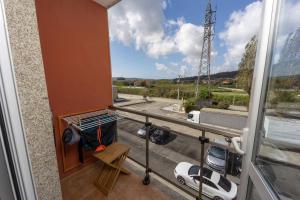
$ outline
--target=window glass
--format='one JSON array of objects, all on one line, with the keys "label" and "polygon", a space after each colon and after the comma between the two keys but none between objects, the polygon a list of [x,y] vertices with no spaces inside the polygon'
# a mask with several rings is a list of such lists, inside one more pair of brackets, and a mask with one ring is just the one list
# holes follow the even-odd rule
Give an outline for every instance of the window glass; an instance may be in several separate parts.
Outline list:
[{"label": "window glass", "polygon": [[215,146],[211,146],[211,148],[209,150],[209,155],[210,155],[217,158],[224,160],[225,160],[225,149],[224,149],[220,147]]},{"label": "window glass", "polygon": [[251,189],[249,193],[248,192],[247,200],[262,200],[259,195],[255,187],[251,181],[250,180],[251,184]]},{"label": "window glass", "polygon": [[270,186],[281,199],[299,199],[300,195],[300,103],[300,13],[300,0],[283,0],[280,5],[278,22],[278,27],[276,31],[272,54],[271,63],[268,69],[268,82],[265,101],[262,106],[263,112],[260,129],[256,139],[258,146],[258,151],[255,160],[255,164],[259,169],[263,176]]},{"label": "window glass", "polygon": [[212,175],[213,171],[207,168],[203,168],[203,176],[205,176],[205,177],[210,179]]},{"label": "window glass", "polygon": [[193,117],[193,114],[188,114],[187,118],[190,119],[194,118]]},{"label": "window glass", "polygon": [[220,176],[220,181],[219,179],[218,185],[224,189],[225,191],[229,192],[231,189],[231,182],[227,180],[227,179],[222,176]]},{"label": "window glass", "polygon": [[203,183],[213,188],[218,189],[215,184],[210,181],[206,179],[205,180],[204,178]]}]

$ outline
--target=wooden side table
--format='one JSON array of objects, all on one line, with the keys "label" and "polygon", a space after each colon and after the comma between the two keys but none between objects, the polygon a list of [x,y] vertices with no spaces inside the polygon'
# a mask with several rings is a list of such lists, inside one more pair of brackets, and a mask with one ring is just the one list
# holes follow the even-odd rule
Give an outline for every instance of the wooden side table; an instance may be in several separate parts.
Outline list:
[{"label": "wooden side table", "polygon": [[95,184],[100,191],[107,195],[113,188],[114,187],[120,173],[121,172],[127,174],[131,173],[129,171],[122,167],[123,163],[127,157],[130,148],[126,145],[118,143],[113,143],[112,145],[105,147],[107,148],[103,151],[98,153],[93,154],[95,155],[93,156],[105,164],[101,167],[101,168],[98,176],[95,182]]}]

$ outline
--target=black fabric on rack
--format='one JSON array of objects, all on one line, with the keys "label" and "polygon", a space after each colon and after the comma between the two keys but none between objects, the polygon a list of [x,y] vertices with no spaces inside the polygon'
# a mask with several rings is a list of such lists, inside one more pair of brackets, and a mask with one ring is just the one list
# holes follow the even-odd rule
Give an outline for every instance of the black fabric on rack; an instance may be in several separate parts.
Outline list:
[{"label": "black fabric on rack", "polygon": [[[99,142],[97,136],[97,131],[99,127],[99,126],[97,126],[85,130],[80,133],[81,136],[78,148],[79,158],[80,162],[84,163],[84,151],[94,150],[99,146]],[[113,143],[114,139],[116,139],[117,133],[117,121],[112,121],[114,122],[109,122],[104,124],[100,126],[102,134],[101,140],[101,144],[107,146]],[[92,121],[96,118],[92,117],[90,118],[86,118],[80,122],[82,126],[84,126],[86,122],[86,125],[93,123]],[[105,121],[110,116],[104,115],[99,119]]]},{"label": "black fabric on rack", "polygon": [[[97,136],[97,131],[99,127],[95,127],[82,131],[81,134],[81,144],[83,149],[86,150],[95,150],[98,145],[99,147],[99,144]],[[116,121],[112,122],[111,122],[101,125],[101,130],[102,134],[101,143],[106,146],[111,145],[116,135],[117,130]]]}]

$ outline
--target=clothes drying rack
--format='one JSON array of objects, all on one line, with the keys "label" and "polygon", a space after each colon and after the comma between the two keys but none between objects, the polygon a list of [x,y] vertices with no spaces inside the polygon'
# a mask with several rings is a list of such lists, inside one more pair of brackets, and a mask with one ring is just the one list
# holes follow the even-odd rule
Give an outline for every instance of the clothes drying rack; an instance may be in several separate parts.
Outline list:
[{"label": "clothes drying rack", "polygon": [[105,124],[116,121],[117,121],[123,118],[115,112],[110,110],[106,110],[95,111],[87,113],[76,115],[65,117],[62,119],[70,125],[74,127],[80,131],[84,131],[95,127],[99,127]]}]

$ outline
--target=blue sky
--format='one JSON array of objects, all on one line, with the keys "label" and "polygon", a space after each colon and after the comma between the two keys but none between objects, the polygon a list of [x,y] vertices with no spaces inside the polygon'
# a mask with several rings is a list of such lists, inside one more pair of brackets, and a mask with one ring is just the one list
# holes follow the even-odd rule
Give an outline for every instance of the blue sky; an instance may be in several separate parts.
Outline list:
[{"label": "blue sky", "polygon": [[[113,77],[153,78],[157,79],[164,78],[173,78],[179,75],[190,76],[196,74],[202,47],[202,37],[203,29],[202,24],[206,5],[206,1],[202,0],[127,0],[123,0],[109,10],[110,38],[110,45]],[[262,4],[260,1],[242,0],[214,0],[212,5],[217,6],[217,22],[215,26],[215,35],[213,43],[213,50],[212,55],[213,59],[211,68],[212,72],[231,71],[236,69],[243,52],[244,47],[253,35],[257,34],[260,24],[260,16]]]}]

